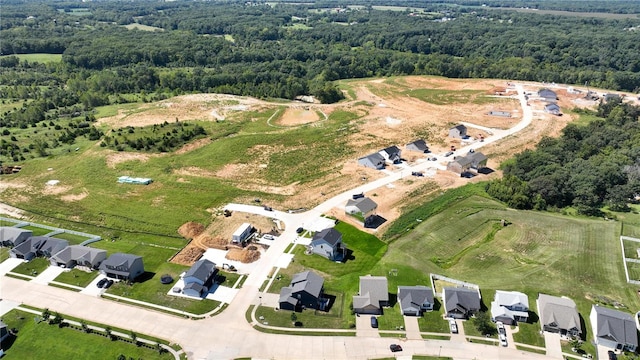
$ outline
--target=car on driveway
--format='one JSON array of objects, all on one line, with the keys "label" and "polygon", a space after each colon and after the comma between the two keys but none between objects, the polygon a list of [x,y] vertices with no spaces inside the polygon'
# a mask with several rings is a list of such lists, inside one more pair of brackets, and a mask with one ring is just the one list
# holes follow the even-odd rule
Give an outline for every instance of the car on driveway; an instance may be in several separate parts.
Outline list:
[{"label": "car on driveway", "polygon": [[264,234],[263,237],[263,239],[268,240],[274,240],[274,236],[269,234]]},{"label": "car on driveway", "polygon": [[103,288],[105,284],[106,284],[108,280],[107,278],[104,278],[99,281],[98,282],[96,285],[98,288]]},{"label": "car on driveway", "polygon": [[109,279],[103,286],[103,288],[107,289],[107,288],[111,287],[114,283],[115,282],[111,279]]},{"label": "car on driveway", "polygon": [[297,228],[296,232],[297,234],[301,234],[304,230],[302,227],[298,227],[300,228]]},{"label": "car on driveway", "polygon": [[376,317],[375,316],[371,316],[371,327],[374,328],[378,328],[378,321]]},{"label": "car on driveway", "polygon": [[397,352],[402,351],[402,347],[400,345],[396,344],[391,344],[390,347],[391,352]]},{"label": "car on driveway", "polygon": [[499,321],[495,323],[496,324],[498,332],[498,336],[500,341],[501,346],[505,347],[509,344],[507,344],[506,330],[503,323]]},{"label": "car on driveway", "polygon": [[613,351],[609,350],[608,353],[608,359],[611,360],[617,360],[617,356]]},{"label": "car on driveway", "polygon": [[451,333],[456,334],[458,333],[458,329],[456,321],[454,319],[450,319],[449,322],[450,329]]}]

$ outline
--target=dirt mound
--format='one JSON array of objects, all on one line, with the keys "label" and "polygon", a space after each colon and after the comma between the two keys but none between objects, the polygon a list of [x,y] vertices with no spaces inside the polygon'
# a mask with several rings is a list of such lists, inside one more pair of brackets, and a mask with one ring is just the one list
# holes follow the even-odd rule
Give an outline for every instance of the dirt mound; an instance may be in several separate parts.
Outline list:
[{"label": "dirt mound", "polygon": [[247,248],[243,249],[233,248],[228,251],[225,257],[230,260],[239,261],[243,263],[250,263],[258,260],[260,256],[260,252],[257,250],[250,250]]},{"label": "dirt mound", "polygon": [[189,266],[194,263],[201,257],[205,250],[197,247],[190,246],[185,248],[176,255],[170,262]]},{"label": "dirt mound", "polygon": [[201,234],[204,232],[205,228],[203,225],[195,222],[188,222],[184,224],[178,229],[178,233],[182,236],[188,239],[192,239]]},{"label": "dirt mound", "polygon": [[218,236],[214,236],[207,234],[200,234],[193,239],[192,245],[205,249],[212,248],[223,249],[229,244],[228,240],[222,237]]}]

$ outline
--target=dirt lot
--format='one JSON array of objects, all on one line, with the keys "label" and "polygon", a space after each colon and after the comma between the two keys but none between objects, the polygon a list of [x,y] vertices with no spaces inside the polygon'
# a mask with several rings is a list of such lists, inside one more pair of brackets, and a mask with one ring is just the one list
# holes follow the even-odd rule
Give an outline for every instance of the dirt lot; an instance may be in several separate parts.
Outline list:
[{"label": "dirt lot", "polygon": [[[187,237],[187,235],[195,235],[188,245],[173,258],[170,262],[186,265],[190,265],[199,259],[206,249],[212,248],[221,249],[230,249],[228,257],[233,260],[249,262],[259,259],[259,252],[246,248],[244,249],[231,243],[231,239],[232,235],[239,226],[244,223],[249,223],[261,234],[269,233],[276,235],[285,228],[279,229],[277,225],[271,219],[261,216],[251,214],[239,213],[233,213],[228,217],[221,215],[219,211],[211,211],[215,214],[219,214],[213,216],[212,221],[207,227],[202,229],[190,223],[183,225],[180,229],[180,234]],[[279,226],[284,227],[282,223]]]}]

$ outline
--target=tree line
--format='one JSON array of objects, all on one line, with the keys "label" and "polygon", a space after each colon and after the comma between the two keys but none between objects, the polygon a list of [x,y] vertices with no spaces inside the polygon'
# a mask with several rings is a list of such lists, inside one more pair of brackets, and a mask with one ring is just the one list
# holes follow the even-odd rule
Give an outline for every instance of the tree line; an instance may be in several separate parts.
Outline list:
[{"label": "tree line", "polygon": [[575,207],[581,214],[598,215],[605,206],[614,211],[629,211],[628,203],[636,201],[640,194],[640,107],[624,103],[618,98],[601,103],[594,115],[600,117],[584,126],[569,124],[563,131],[559,138],[543,138],[537,145],[536,150],[526,150],[503,164],[504,178],[487,184],[487,193],[505,202],[510,206],[521,209],[537,209]]}]

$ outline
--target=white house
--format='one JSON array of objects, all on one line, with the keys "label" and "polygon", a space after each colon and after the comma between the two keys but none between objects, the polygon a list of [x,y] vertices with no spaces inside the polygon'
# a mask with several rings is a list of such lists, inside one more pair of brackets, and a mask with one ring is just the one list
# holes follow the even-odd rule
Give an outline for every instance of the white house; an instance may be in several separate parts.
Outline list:
[{"label": "white house", "polygon": [[523,293],[514,291],[505,291],[497,290],[495,295],[494,300],[491,304],[491,313],[492,321],[496,322],[499,321],[509,325],[514,325],[518,322],[527,322],[528,318],[529,301],[527,295]]}]

